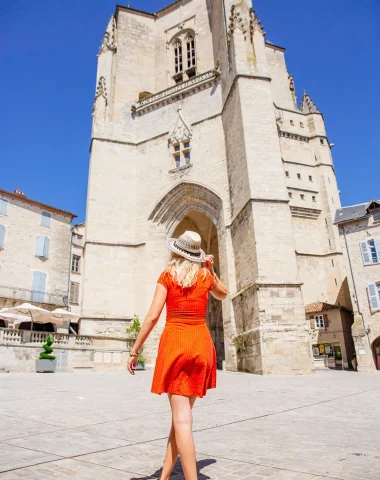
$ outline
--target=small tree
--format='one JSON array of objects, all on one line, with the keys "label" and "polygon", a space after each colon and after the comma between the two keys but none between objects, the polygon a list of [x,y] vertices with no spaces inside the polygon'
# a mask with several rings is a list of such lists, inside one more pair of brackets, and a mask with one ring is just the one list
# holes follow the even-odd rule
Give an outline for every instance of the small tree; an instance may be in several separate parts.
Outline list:
[{"label": "small tree", "polygon": [[129,338],[136,339],[140,331],[141,327],[140,321],[138,317],[138,316],[135,315],[132,322],[131,322],[130,326],[126,328],[126,334],[127,332]]},{"label": "small tree", "polygon": [[46,339],[46,343],[41,347],[44,349],[44,352],[41,352],[39,358],[42,359],[54,360],[56,357],[53,355],[50,354],[54,351],[53,350],[50,346],[54,343],[53,342],[49,334]]}]

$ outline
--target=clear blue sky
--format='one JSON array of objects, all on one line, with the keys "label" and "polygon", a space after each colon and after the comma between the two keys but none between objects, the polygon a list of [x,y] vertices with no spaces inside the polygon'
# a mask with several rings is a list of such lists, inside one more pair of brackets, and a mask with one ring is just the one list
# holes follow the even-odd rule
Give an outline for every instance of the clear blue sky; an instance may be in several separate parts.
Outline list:
[{"label": "clear blue sky", "polygon": [[[85,220],[85,211],[91,125],[91,111],[95,89],[97,54],[106,24],[115,9],[115,0],[14,0],[1,3],[0,12],[1,49],[0,54],[0,81],[2,102],[0,154],[0,187],[9,190],[20,189],[34,199],[77,213],[79,222]],[[265,27],[268,41],[286,47],[287,70],[294,75],[298,98],[302,97],[302,90],[306,89],[325,116],[329,140],[334,143],[333,153],[343,205],[365,202],[371,198],[380,198],[380,122],[380,1],[373,0],[255,0],[254,5]],[[131,0],[132,7],[153,12],[170,3],[163,0]]]}]

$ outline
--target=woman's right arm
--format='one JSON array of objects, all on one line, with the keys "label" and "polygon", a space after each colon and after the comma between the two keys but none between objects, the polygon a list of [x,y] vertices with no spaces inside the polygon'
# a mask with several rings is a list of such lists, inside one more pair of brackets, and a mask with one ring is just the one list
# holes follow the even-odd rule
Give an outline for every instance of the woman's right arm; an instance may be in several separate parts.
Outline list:
[{"label": "woman's right arm", "polygon": [[214,282],[213,287],[210,292],[213,296],[215,298],[219,300],[222,300],[226,298],[227,294],[227,290],[215,273],[213,267],[214,262],[214,258],[213,255],[207,255],[204,259],[205,268],[207,269],[214,278]]},{"label": "woman's right arm", "polygon": [[221,300],[225,299],[227,296],[227,290],[223,284],[218,277],[214,273],[214,283],[213,287],[210,292],[215,299]]}]

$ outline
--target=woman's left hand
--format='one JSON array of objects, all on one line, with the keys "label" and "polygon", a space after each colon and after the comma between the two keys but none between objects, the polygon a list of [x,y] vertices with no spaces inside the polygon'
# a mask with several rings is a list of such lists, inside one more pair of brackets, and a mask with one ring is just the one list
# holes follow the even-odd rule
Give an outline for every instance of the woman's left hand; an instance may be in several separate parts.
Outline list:
[{"label": "woman's left hand", "polygon": [[131,373],[133,375],[135,374],[134,369],[136,366],[137,361],[137,357],[135,356],[129,356],[128,361],[128,366],[127,366],[129,373]]}]

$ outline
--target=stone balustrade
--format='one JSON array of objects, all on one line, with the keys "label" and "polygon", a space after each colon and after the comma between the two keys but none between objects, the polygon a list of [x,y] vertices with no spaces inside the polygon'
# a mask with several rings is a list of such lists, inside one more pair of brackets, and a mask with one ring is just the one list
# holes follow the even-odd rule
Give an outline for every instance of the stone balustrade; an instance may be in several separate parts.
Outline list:
[{"label": "stone balustrade", "polygon": [[39,344],[41,345],[46,342],[47,336],[50,335],[56,347],[57,346],[70,346],[87,347],[94,344],[94,338],[89,336],[65,334],[59,333],[22,330],[7,328],[0,328],[0,344],[24,345],[27,344]]}]

